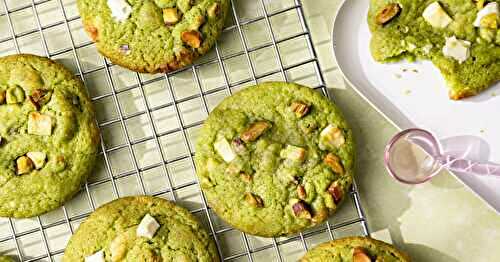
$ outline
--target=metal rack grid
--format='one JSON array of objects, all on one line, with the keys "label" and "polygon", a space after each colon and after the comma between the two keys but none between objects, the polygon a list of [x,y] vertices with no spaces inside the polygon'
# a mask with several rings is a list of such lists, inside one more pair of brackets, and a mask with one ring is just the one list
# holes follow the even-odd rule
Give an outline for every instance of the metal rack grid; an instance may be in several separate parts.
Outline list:
[{"label": "metal rack grid", "polygon": [[198,186],[193,159],[196,134],[209,112],[220,100],[245,86],[269,80],[291,81],[309,85],[329,97],[300,0],[232,0],[231,15],[220,41],[211,52],[191,66],[168,74],[147,75],[131,72],[114,65],[97,54],[95,47],[83,31],[74,0],[21,0],[0,0],[0,56],[16,53],[32,53],[49,57],[63,63],[84,81],[98,113],[98,123],[101,130],[101,148],[95,173],[77,196],[59,209],[38,217],[29,219],[0,219],[0,253],[10,255],[21,261],[59,261],[62,257],[65,245],[80,223],[97,207],[111,200],[128,195],[147,194],[167,198],[187,208],[200,219],[214,238],[223,261],[294,261],[301,257],[307,249],[319,243],[347,235],[368,235],[367,223],[360,202],[356,184],[352,187],[349,197],[339,211],[324,224],[291,237],[268,239],[251,236],[232,229],[212,212]]}]

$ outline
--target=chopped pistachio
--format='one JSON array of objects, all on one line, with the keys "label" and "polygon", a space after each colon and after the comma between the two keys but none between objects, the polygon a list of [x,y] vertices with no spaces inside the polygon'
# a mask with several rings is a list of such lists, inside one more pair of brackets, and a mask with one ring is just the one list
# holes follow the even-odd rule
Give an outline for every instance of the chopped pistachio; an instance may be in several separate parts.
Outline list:
[{"label": "chopped pistachio", "polygon": [[32,91],[30,96],[28,97],[30,102],[34,105],[37,110],[39,110],[42,105],[46,103],[47,103],[50,98],[51,93],[47,91],[39,89],[36,89]]},{"label": "chopped pistachio", "polygon": [[401,9],[400,5],[397,3],[393,3],[386,5],[376,16],[376,20],[377,24],[382,25],[384,25],[388,23],[393,19],[400,13]]},{"label": "chopped pistachio", "polygon": [[301,218],[306,219],[310,219],[312,218],[311,213],[308,206],[304,201],[298,200],[292,200],[292,209],[295,216]]},{"label": "chopped pistachio", "polygon": [[304,200],[305,200],[307,196],[306,191],[304,187],[305,186],[299,185],[297,188],[297,192],[299,199]]},{"label": "chopped pistachio", "polygon": [[339,185],[337,181],[336,181],[332,183],[327,190],[332,196],[335,203],[336,204],[337,204],[341,201],[343,196],[343,192]]},{"label": "chopped pistachio", "polygon": [[191,31],[186,31],[182,32],[181,37],[182,41],[192,48],[197,48],[201,47],[202,40],[202,36],[200,32],[193,30],[189,30]]},{"label": "chopped pistachio", "polygon": [[363,248],[359,247],[355,247],[353,250],[353,262],[370,262],[372,261],[370,257],[366,254],[366,252]]},{"label": "chopped pistachio", "polygon": [[326,155],[324,159],[324,163],[329,166],[332,170],[333,171],[338,174],[343,174],[344,172],[344,170],[339,158],[335,155],[332,153],[330,153]]},{"label": "chopped pistachio", "polygon": [[498,22],[497,24],[498,16],[498,15],[494,13],[490,13],[482,18],[480,21],[480,27],[483,28],[487,28],[496,30],[498,27]]},{"label": "chopped pistachio", "polygon": [[0,90],[0,105],[5,103],[6,96],[6,92],[4,90]]},{"label": "chopped pistachio", "polygon": [[243,173],[240,173],[241,178],[244,182],[248,183],[252,182],[252,175],[242,172]]},{"label": "chopped pistachio", "polygon": [[245,201],[251,205],[251,206],[256,207],[263,207],[263,200],[258,196],[254,194],[248,192],[246,193],[245,194]]},{"label": "chopped pistachio", "polygon": [[15,86],[8,89],[6,93],[6,100],[7,104],[13,104],[22,103],[25,99],[25,94],[24,90],[20,87],[19,86]]},{"label": "chopped pistachio", "polygon": [[163,19],[166,25],[173,25],[179,22],[180,19],[180,15],[177,8],[166,8],[164,9],[163,10]]},{"label": "chopped pistachio", "polygon": [[345,138],[343,134],[342,135],[342,130],[330,124],[320,133],[319,145],[322,150],[329,149],[327,148],[334,149],[335,149],[341,146],[345,143]]},{"label": "chopped pistachio", "polygon": [[281,157],[297,162],[302,163],[305,159],[306,154],[306,150],[303,148],[291,145],[287,145],[287,147],[283,150],[280,152]]},{"label": "chopped pistachio", "polygon": [[60,155],[56,157],[56,160],[54,164],[54,168],[53,171],[56,172],[60,172],[66,169],[66,164],[64,156]]},{"label": "chopped pistachio", "polygon": [[209,18],[215,18],[219,16],[221,11],[219,3],[215,2],[207,9],[207,13]]},{"label": "chopped pistachio", "polygon": [[292,110],[295,114],[297,118],[301,118],[308,114],[310,109],[311,108],[307,105],[301,102],[294,102],[291,104],[291,108]]},{"label": "chopped pistachio", "polygon": [[220,139],[214,143],[214,147],[217,153],[223,158],[225,162],[229,163],[230,162],[236,158],[236,155],[232,149],[228,141],[224,138]]},{"label": "chopped pistachio", "polygon": [[31,172],[33,169],[33,163],[30,158],[29,158],[25,156],[20,156],[16,161],[16,165],[17,173],[18,175],[22,175]]},{"label": "chopped pistachio", "polygon": [[28,121],[28,134],[44,136],[50,136],[52,132],[52,120],[50,116],[41,114],[37,112],[32,112],[29,114]]},{"label": "chopped pistachio", "polygon": [[244,142],[252,142],[254,141],[266,131],[271,127],[271,124],[266,121],[258,121],[254,123],[253,123],[242,133],[241,138]]},{"label": "chopped pistachio", "polygon": [[46,157],[46,153],[42,152],[28,152],[26,155],[33,163],[35,167],[35,169],[41,169],[45,165]]}]

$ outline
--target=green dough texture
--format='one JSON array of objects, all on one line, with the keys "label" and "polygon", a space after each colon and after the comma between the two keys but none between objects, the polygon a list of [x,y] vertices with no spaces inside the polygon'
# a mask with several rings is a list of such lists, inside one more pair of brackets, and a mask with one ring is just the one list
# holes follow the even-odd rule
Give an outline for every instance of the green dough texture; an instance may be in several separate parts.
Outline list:
[{"label": "green dough texture", "polygon": [[[61,65],[48,59],[32,55],[14,55],[0,58],[0,93],[4,94],[10,90],[15,90],[24,98],[15,104],[9,104],[0,100],[0,135],[1,139],[0,148],[0,217],[30,217],[42,214],[60,206],[80,190],[80,186],[84,183],[92,168],[96,159],[99,141],[99,134],[91,102],[81,81]],[[29,173],[18,175],[16,160],[29,152],[41,152],[46,154],[46,160],[44,166],[39,170],[34,169]],[[38,112],[51,118],[52,130],[50,135],[37,135],[28,133],[28,115],[34,112]],[[45,102],[38,109],[30,100],[32,96],[38,89],[47,94]]]},{"label": "green dough texture", "polygon": [[[221,218],[239,230],[255,235],[267,237],[290,235],[324,222],[330,214],[334,213],[341,201],[345,198],[352,183],[354,152],[354,145],[352,132],[336,106],[320,93],[310,88],[291,83],[269,82],[243,90],[225,99],[211,112],[200,133],[196,149],[197,174],[209,204]],[[234,142],[254,121],[268,121],[273,126],[253,142],[248,142],[244,145],[245,149],[231,163],[226,163],[214,148],[214,143],[223,138]],[[320,132],[329,125],[333,125],[340,129],[346,142],[338,148],[320,149],[319,142]],[[283,151],[288,145],[298,146],[306,150],[305,160],[301,163],[295,163],[283,158]],[[335,172],[322,161],[327,153],[334,153],[339,159],[344,170],[342,174]],[[292,208],[297,199],[302,199],[309,208],[311,218],[297,217]],[[299,119],[291,109],[291,104],[298,101],[310,105],[310,112]],[[334,200],[327,190],[335,181],[338,186],[338,192],[341,199]],[[248,194],[252,194],[262,200],[259,206],[248,199]],[[306,196],[301,198],[298,192],[299,185],[303,187]],[[235,166],[242,170],[240,174],[228,172]]]},{"label": "green dough texture", "polygon": [[[214,45],[224,26],[225,19],[229,12],[230,0],[125,0],[132,8],[132,14],[124,21],[120,22],[111,17],[111,11],[106,0],[77,0],[78,7],[85,29],[97,46],[100,53],[107,57],[114,63],[134,71],[147,73],[170,72],[191,64],[198,57],[208,52]],[[202,41],[200,46],[195,48],[190,46],[183,42],[181,36],[183,32],[192,30],[197,31],[201,34]],[[162,10],[166,8],[177,8],[180,20],[171,26],[164,23]],[[214,4],[219,4],[214,16],[209,16],[210,11]]]},{"label": "green dough texture", "polygon": [[[438,1],[453,20],[446,28],[442,29],[435,28],[425,21],[422,14],[426,7],[436,0],[370,0],[370,8],[368,14],[368,22],[372,35],[370,47],[373,56],[376,61],[385,63],[406,59],[411,61],[417,59],[429,59],[437,66],[448,83],[450,98],[456,100],[475,95],[488,88],[500,80],[500,30],[492,30],[493,38],[488,41],[480,37],[479,30],[472,25],[478,11],[474,0],[444,0]],[[442,51],[445,41],[445,37],[455,36],[459,39],[471,42],[470,57],[461,64],[453,58],[445,57]],[[383,26],[376,23],[376,16],[388,3],[399,3],[402,8],[399,15]],[[426,52],[429,47],[430,51]],[[496,0],[499,4],[500,0]]]},{"label": "green dough texture", "polygon": [[308,251],[306,255],[299,262],[342,262],[353,261],[353,249],[358,247],[362,248],[371,259],[371,261],[396,262],[410,262],[410,258],[405,254],[397,250],[391,245],[381,241],[365,237],[349,237],[345,238],[339,239],[324,243]]},{"label": "green dough texture", "polygon": [[[102,250],[104,251],[106,261],[184,261],[215,262],[219,261],[216,246],[208,234],[189,211],[161,198],[146,196],[138,196],[121,198],[104,205],[91,214],[79,227],[77,231],[70,240],[65,251],[63,261],[70,262],[84,261],[84,258]],[[146,214],[151,215],[160,225],[152,239],[136,236],[136,228]]]},{"label": "green dough texture", "polygon": [[14,262],[14,261],[11,257],[7,256],[0,256],[0,262]]}]

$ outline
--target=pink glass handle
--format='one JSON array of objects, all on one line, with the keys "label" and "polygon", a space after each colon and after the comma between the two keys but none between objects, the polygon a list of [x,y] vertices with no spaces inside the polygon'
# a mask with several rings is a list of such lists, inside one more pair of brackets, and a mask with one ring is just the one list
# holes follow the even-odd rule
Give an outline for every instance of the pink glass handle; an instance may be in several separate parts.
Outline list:
[{"label": "pink glass handle", "polygon": [[452,171],[467,173],[477,175],[489,175],[500,176],[500,165],[493,164],[481,163],[465,159],[461,159],[450,156],[443,156],[439,158],[439,161],[443,167]]}]

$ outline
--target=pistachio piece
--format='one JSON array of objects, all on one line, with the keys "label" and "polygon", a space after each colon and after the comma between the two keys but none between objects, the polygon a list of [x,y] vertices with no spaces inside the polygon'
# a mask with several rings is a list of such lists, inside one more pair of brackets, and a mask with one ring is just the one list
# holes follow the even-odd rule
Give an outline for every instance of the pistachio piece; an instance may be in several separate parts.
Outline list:
[{"label": "pistachio piece", "polygon": [[56,172],[60,172],[66,169],[66,164],[64,156],[60,155],[56,157],[56,160],[54,164],[54,168],[53,171]]},{"label": "pistachio piece", "polygon": [[44,136],[50,136],[52,132],[52,120],[50,116],[41,114],[37,112],[31,112],[28,117],[28,134]]},{"label": "pistachio piece", "polygon": [[207,13],[209,18],[215,18],[219,16],[220,14],[221,9],[220,8],[220,4],[218,2],[215,2],[207,9]]},{"label": "pistachio piece", "polygon": [[6,100],[7,104],[13,104],[22,103],[25,99],[25,94],[24,90],[20,87],[19,86],[15,86],[8,89],[6,93]]},{"label": "pistachio piece", "polygon": [[35,106],[36,110],[39,110],[44,103],[47,103],[50,98],[50,92],[40,89],[36,89],[32,91],[30,96],[28,97],[30,102]]},{"label": "pistachio piece", "polygon": [[198,48],[201,46],[202,40],[202,36],[200,32],[193,30],[189,30],[191,31],[186,31],[182,32],[181,36],[181,40],[189,46],[193,48]]},{"label": "pistachio piece", "polygon": [[16,161],[16,165],[17,175],[21,175],[26,174],[32,171],[33,169],[33,163],[30,158],[29,158],[25,156],[20,156]]},{"label": "pistachio piece", "polygon": [[244,144],[243,139],[242,141],[240,137],[233,139],[231,143],[232,147],[237,154],[241,154],[241,153],[245,152],[246,148]]},{"label": "pistachio piece", "polygon": [[338,148],[344,144],[345,142],[345,138],[342,132],[342,130],[331,124],[326,127],[326,128],[322,130],[320,134],[319,145],[322,150],[328,149],[334,149]]},{"label": "pistachio piece", "polygon": [[305,200],[307,196],[306,191],[304,187],[305,186],[299,185],[298,184],[297,191],[297,192],[299,199],[304,200]]},{"label": "pistachio piece", "polygon": [[295,114],[297,118],[301,118],[308,114],[310,109],[311,108],[307,105],[301,102],[293,102],[290,107]]},{"label": "pistachio piece", "polygon": [[292,209],[296,217],[306,219],[310,219],[312,218],[311,213],[308,206],[305,202],[300,200],[296,200],[292,205]]},{"label": "pistachio piece", "polygon": [[493,13],[490,13],[482,18],[480,21],[480,27],[483,28],[494,29],[495,31],[498,27],[497,18],[498,17],[497,14]]},{"label": "pistachio piece", "polygon": [[343,192],[339,185],[337,181],[336,181],[332,183],[327,190],[332,196],[335,203],[336,204],[337,204],[341,201],[343,196]]},{"label": "pistachio piece", "polygon": [[240,174],[241,179],[245,182],[248,183],[252,182],[252,175],[242,172]]},{"label": "pistachio piece", "polygon": [[339,158],[335,155],[333,153],[328,153],[325,157],[324,159],[324,163],[330,167],[335,173],[340,174],[342,175],[344,172],[344,170]]},{"label": "pistachio piece", "polygon": [[367,254],[365,250],[361,247],[355,247],[353,250],[353,262],[370,262],[372,261],[370,257]]},{"label": "pistachio piece", "polygon": [[280,156],[287,159],[297,162],[302,163],[305,159],[306,154],[306,150],[303,148],[291,145],[287,145],[287,147],[283,150],[280,152]]},{"label": "pistachio piece", "polygon": [[163,19],[166,25],[168,25],[168,26],[176,24],[180,19],[180,15],[177,8],[167,8],[163,9]]},{"label": "pistachio piece", "polygon": [[393,3],[386,5],[376,16],[376,23],[380,25],[384,25],[391,21],[393,19],[400,13],[401,9],[400,5],[397,3]]},{"label": "pistachio piece", "polygon": [[254,194],[248,192],[246,193],[245,194],[245,201],[251,205],[251,206],[256,207],[263,207],[263,200],[258,196]]},{"label": "pistachio piece", "polygon": [[242,133],[241,138],[246,143],[255,141],[255,140],[271,127],[271,124],[266,121],[258,121],[253,123]]},{"label": "pistachio piece", "polygon": [[46,153],[42,152],[28,152],[26,155],[33,163],[35,167],[36,170],[43,168],[44,164],[45,166],[46,157]]},{"label": "pistachio piece", "polygon": [[0,105],[5,103],[6,96],[6,92],[4,90],[0,90]]},{"label": "pistachio piece", "polygon": [[231,146],[228,141],[224,138],[222,138],[215,142],[214,145],[215,151],[223,158],[225,162],[229,163],[230,162],[236,158],[236,155],[232,149]]}]

